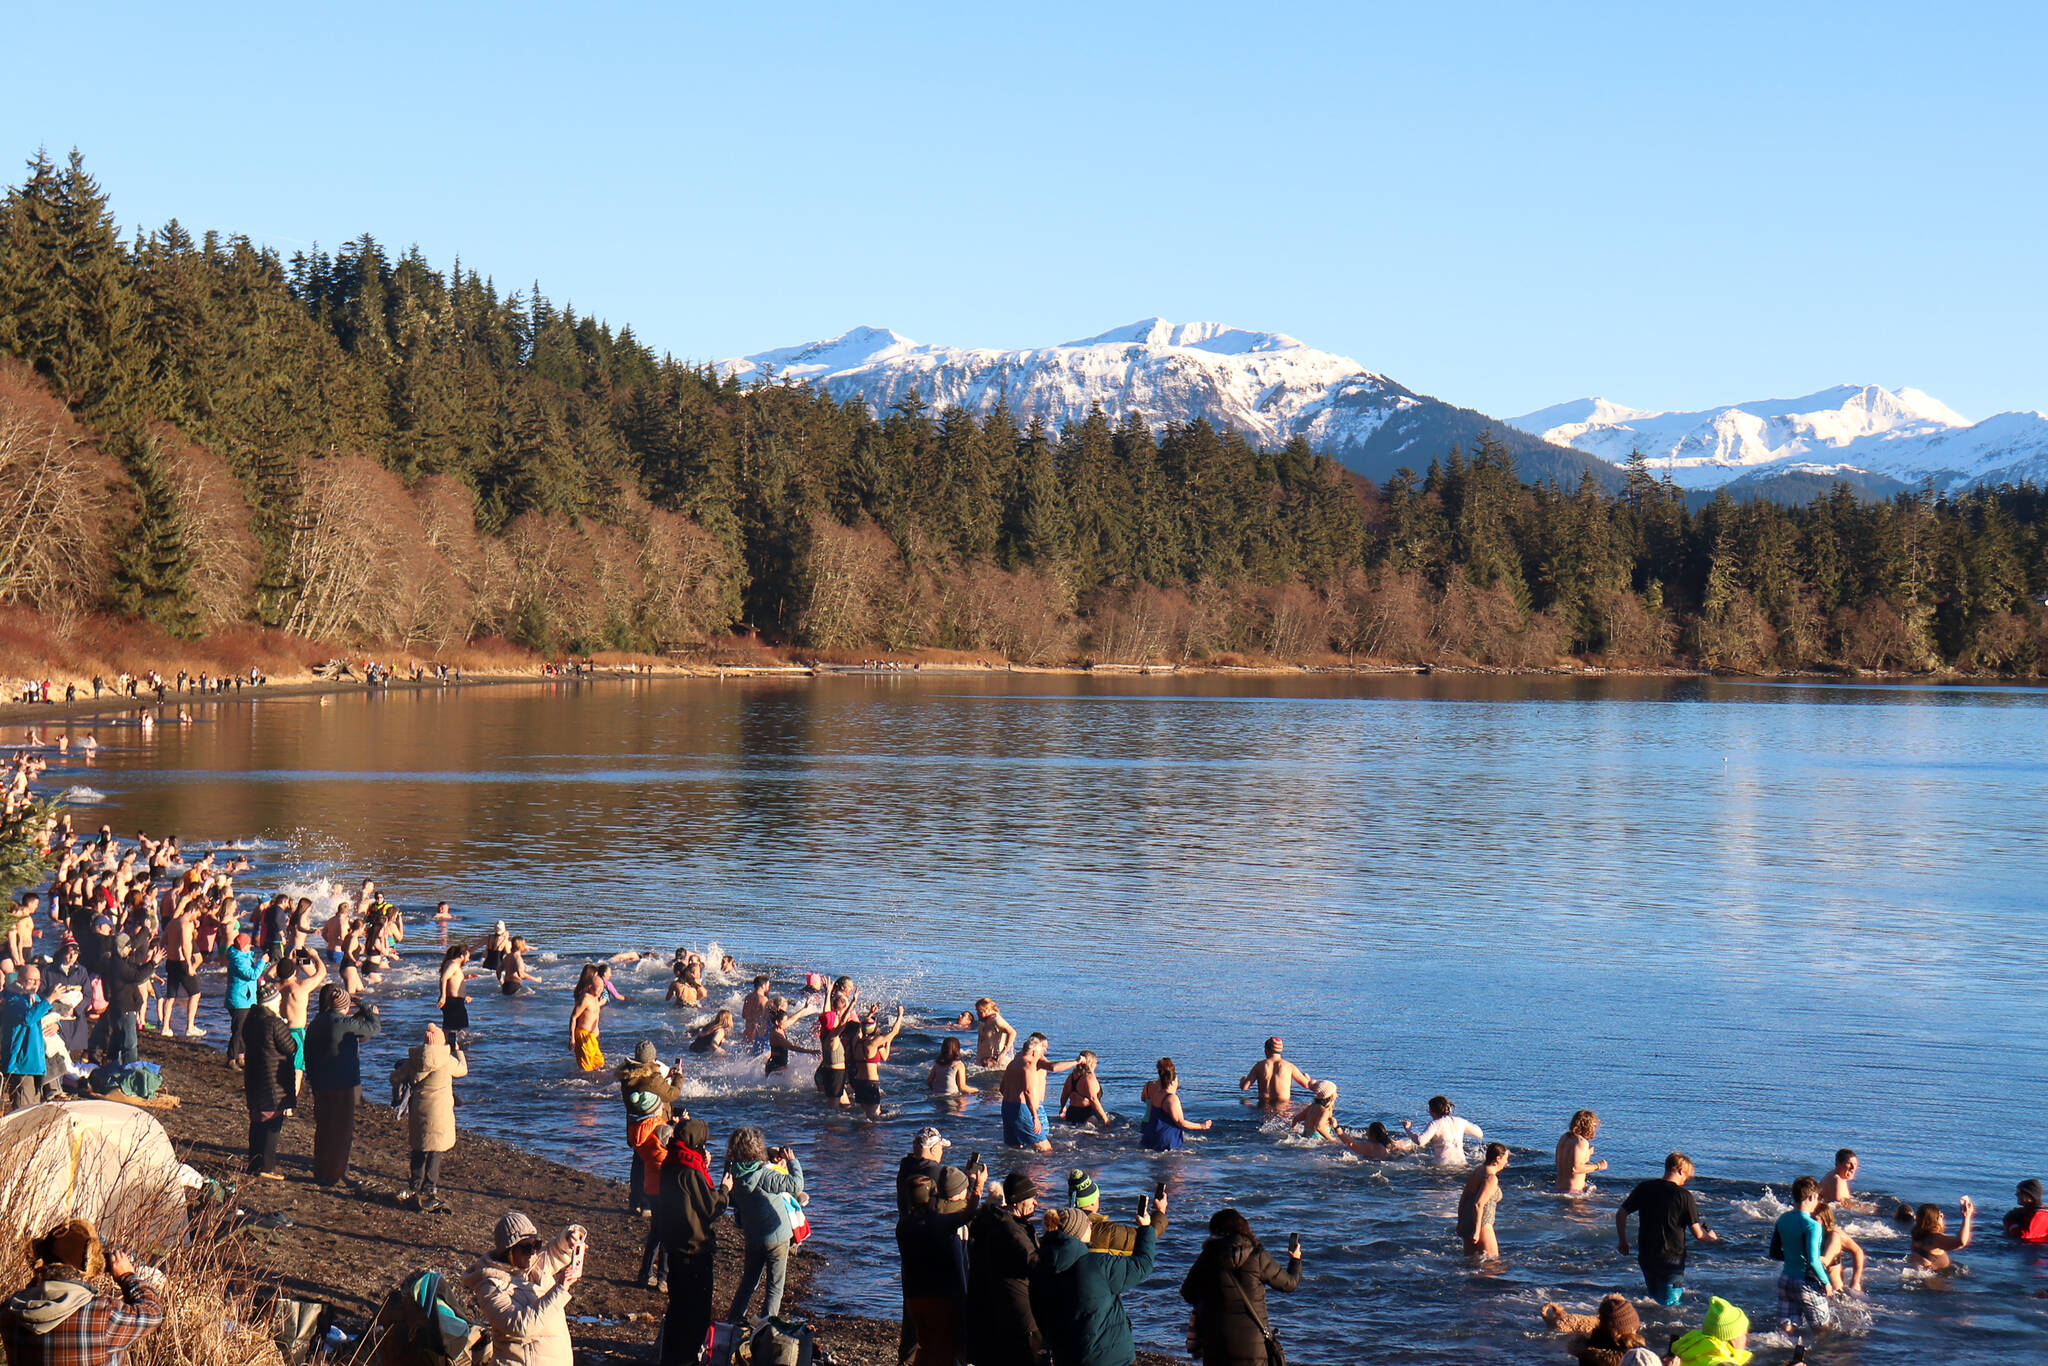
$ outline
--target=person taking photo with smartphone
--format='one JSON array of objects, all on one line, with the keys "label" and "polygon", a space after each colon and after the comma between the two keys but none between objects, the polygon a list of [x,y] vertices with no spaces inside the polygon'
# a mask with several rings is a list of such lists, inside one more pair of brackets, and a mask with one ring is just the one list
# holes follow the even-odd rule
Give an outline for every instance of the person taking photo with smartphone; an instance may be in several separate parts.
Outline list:
[{"label": "person taking photo with smartphone", "polygon": [[1232,1207],[1213,1214],[1209,1224],[1210,1235],[1182,1284],[1181,1295],[1194,1309],[1188,1339],[1189,1352],[1205,1366],[1265,1366],[1269,1358],[1269,1342],[1274,1336],[1267,1313],[1266,1287],[1290,1293],[1300,1285],[1302,1268],[1299,1234],[1291,1235],[1284,1269],[1261,1245],[1244,1216]]}]

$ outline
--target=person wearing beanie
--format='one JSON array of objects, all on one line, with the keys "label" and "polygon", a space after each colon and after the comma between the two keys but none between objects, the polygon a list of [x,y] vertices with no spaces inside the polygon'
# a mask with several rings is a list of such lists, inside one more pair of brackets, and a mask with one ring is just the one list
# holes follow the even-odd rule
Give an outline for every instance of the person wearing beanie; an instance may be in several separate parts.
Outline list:
[{"label": "person wearing beanie", "polygon": [[1002,1183],[1002,1201],[985,1203],[974,1217],[969,1232],[970,1253],[963,1354],[978,1366],[1037,1366],[1046,1342],[1034,1313],[1030,1287],[1040,1261],[1040,1244],[1030,1220],[1037,1211],[1041,1191],[1028,1173],[1014,1169]]},{"label": "person wearing beanie", "polygon": [[544,1241],[528,1216],[511,1210],[497,1222],[490,1254],[477,1260],[460,1278],[491,1332],[492,1360],[498,1366],[573,1366],[573,1348],[566,1312],[572,1287],[582,1277],[587,1236],[582,1226],[570,1225],[552,1241]]},{"label": "person wearing beanie", "polygon": [[243,1068],[245,1057],[243,1031],[249,1016],[256,1004],[257,984],[267,963],[266,958],[252,946],[249,934],[238,934],[226,954],[227,981],[225,1001],[230,1017],[230,1025],[226,1045],[230,1067],[238,1069]]},{"label": "person wearing beanie", "polygon": [[627,1144],[632,1156],[629,1175],[629,1210],[646,1218],[652,1215],[655,1200],[648,1192],[656,1183],[649,1177],[643,1155],[653,1131],[665,1121],[670,1105],[680,1097],[681,1061],[677,1062],[674,1072],[661,1064],[653,1041],[643,1040],[636,1045],[632,1058],[615,1070],[625,1111]]},{"label": "person wearing beanie", "polygon": [[1099,1208],[1100,1198],[1100,1187],[1083,1169],[1071,1169],[1067,1177],[1069,1205],[1078,1209],[1093,1211]]},{"label": "person wearing beanie", "polygon": [[1746,1366],[1754,1354],[1746,1348],[1750,1321],[1742,1309],[1719,1297],[1712,1297],[1709,1302],[1700,1328],[1684,1334],[1672,1344],[1672,1353],[1683,1366]]},{"label": "person wearing beanie", "polygon": [[[929,1178],[919,1175],[910,1179],[905,1212],[899,1217],[895,1232],[900,1261],[905,1319],[904,1341],[910,1345],[912,1366],[953,1366],[959,1356],[958,1327],[967,1296],[968,1248],[958,1235],[973,1220],[986,1175],[977,1168],[962,1208],[949,1214],[939,1209],[939,1185]],[[955,1169],[944,1169],[955,1176],[963,1175]]]},{"label": "person wearing beanie", "polygon": [[1554,1303],[1543,1306],[1542,1317],[1553,1330],[1567,1335],[1566,1350],[1584,1366],[1621,1366],[1623,1355],[1633,1348],[1645,1346],[1638,1313],[1626,1296],[1611,1293],[1601,1301],[1594,1316],[1571,1313]]},{"label": "person wearing beanie", "polygon": [[342,987],[330,983],[320,988],[318,1012],[309,1023],[305,1042],[306,1084],[312,1094],[315,1131],[313,1164],[315,1181],[325,1187],[347,1181],[355,1127],[355,1112],[361,1097],[359,1043],[381,1034],[381,1022],[374,1006],[354,999]]},{"label": "person wearing beanie", "polygon": [[2016,1190],[2016,1206],[2003,1217],[2003,1228],[2006,1235],[2028,1244],[2048,1243],[2048,1209],[2044,1209],[2042,1181],[2030,1178],[2018,1183]]},{"label": "person wearing beanie", "polygon": [[663,1366],[695,1366],[713,1319],[713,1271],[718,1217],[727,1207],[733,1182],[730,1173],[714,1184],[708,1174],[709,1127],[703,1119],[692,1116],[681,1119],[672,1130],[671,1143],[659,1171],[659,1184],[651,1231],[662,1247],[668,1285],[668,1311],[662,1330],[660,1360]]},{"label": "person wearing beanie", "polygon": [[283,1180],[283,1173],[274,1170],[277,1143],[284,1123],[295,1107],[297,1079],[296,1067],[297,1045],[290,1029],[280,1014],[281,994],[276,984],[266,980],[258,987],[255,1008],[244,1024],[246,1059],[244,1074],[245,1100],[249,1114],[248,1172],[264,1179]]},{"label": "person wearing beanie", "polygon": [[1044,1288],[1044,1329],[1057,1366],[1133,1366],[1136,1356],[1131,1323],[1121,1298],[1125,1292],[1143,1283],[1154,1270],[1158,1230],[1163,1226],[1167,1200],[1163,1194],[1154,1199],[1152,1221],[1140,1226],[1135,1248],[1129,1256],[1092,1251],[1088,1241],[1094,1222],[1084,1210],[1057,1210],[1057,1220],[1050,1216],[1039,1262]]}]

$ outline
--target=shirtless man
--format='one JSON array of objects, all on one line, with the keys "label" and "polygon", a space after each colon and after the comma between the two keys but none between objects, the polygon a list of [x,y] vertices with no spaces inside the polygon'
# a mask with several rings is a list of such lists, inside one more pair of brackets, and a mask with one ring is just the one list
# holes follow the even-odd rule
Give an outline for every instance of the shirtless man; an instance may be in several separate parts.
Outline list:
[{"label": "shirtless man", "polygon": [[188,897],[179,904],[166,924],[163,936],[165,951],[165,996],[160,1005],[161,1031],[167,1035],[174,1033],[173,1004],[182,995],[186,1004],[184,1036],[190,1038],[203,1037],[205,1032],[196,1026],[196,1014],[200,1000],[198,976],[201,958],[197,942],[198,921],[201,903]]},{"label": "shirtless man", "polygon": [[1586,1178],[1591,1174],[1607,1170],[1609,1164],[1604,1160],[1593,1162],[1594,1140],[1601,1122],[1594,1110],[1582,1109],[1572,1115],[1567,1131],[1558,1141],[1555,1153],[1556,1182],[1553,1189],[1564,1194],[1583,1194],[1587,1191]]},{"label": "shirtless man", "polygon": [[310,1002],[317,989],[329,980],[327,965],[318,955],[302,949],[296,957],[280,965],[280,1014],[288,1026],[295,1045],[293,1094],[297,1094],[304,1070],[304,1045]]},{"label": "shirtless man", "polygon": [[983,1067],[992,1067],[1001,1064],[1003,1059],[1015,1045],[1018,1033],[1002,1016],[996,1002],[984,996],[975,1002],[975,1013],[978,1023],[977,1064]]},{"label": "shirtless man", "polygon": [[1240,1092],[1257,1088],[1259,1106],[1270,1108],[1284,1107],[1290,1105],[1292,1087],[1297,1084],[1313,1091],[1316,1082],[1282,1055],[1284,1046],[1282,1039],[1276,1036],[1265,1040],[1265,1056],[1240,1081]]},{"label": "shirtless man", "polygon": [[293,907],[288,925],[284,957],[288,959],[295,958],[300,951],[304,949],[312,931],[311,919],[313,904],[310,898],[300,897]]},{"label": "shirtless man", "polygon": [[767,974],[756,974],[753,983],[753,989],[742,1003],[743,1043],[758,1051],[765,1051],[768,1032],[769,994],[772,978]]},{"label": "shirtless man", "polygon": [[1867,1212],[1874,1206],[1855,1198],[1850,1185],[1860,1169],[1859,1157],[1853,1149],[1843,1148],[1835,1154],[1834,1167],[1821,1181],[1821,1202],[1842,1211]]},{"label": "shirtless man", "polygon": [[1051,1062],[1045,1056],[1049,1040],[1042,1033],[1034,1033],[1027,1038],[1022,1053],[1007,1066],[1000,1083],[1005,1144],[1048,1152],[1051,1146],[1042,1110],[1047,1075],[1067,1071],[1077,1066],[1077,1061]]},{"label": "shirtless man", "polygon": [[18,905],[14,908],[16,917],[8,928],[6,961],[18,972],[32,961],[37,916],[40,908],[40,896],[33,891],[21,894]]}]

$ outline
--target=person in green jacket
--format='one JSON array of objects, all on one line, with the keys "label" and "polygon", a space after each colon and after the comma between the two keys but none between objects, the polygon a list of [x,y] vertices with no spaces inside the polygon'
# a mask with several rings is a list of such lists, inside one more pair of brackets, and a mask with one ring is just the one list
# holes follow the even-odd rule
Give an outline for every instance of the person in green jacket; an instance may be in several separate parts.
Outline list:
[{"label": "person in green jacket", "polygon": [[1134,1366],[1136,1355],[1131,1323],[1120,1298],[1124,1292],[1148,1279],[1154,1268],[1158,1232],[1166,1220],[1166,1197],[1154,1200],[1152,1222],[1140,1226],[1133,1255],[1125,1256],[1090,1251],[1091,1217],[1077,1208],[1049,1212],[1046,1237],[1040,1247],[1039,1268],[1045,1312],[1040,1316],[1055,1366]]}]

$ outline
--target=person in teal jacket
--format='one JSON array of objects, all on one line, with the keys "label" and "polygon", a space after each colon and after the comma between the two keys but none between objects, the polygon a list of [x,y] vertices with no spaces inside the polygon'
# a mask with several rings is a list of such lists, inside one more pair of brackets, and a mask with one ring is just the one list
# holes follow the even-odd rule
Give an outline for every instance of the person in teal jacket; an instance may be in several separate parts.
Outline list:
[{"label": "person in teal jacket", "polygon": [[230,1066],[240,1068],[245,1056],[243,1041],[243,1025],[256,1002],[259,979],[269,960],[253,948],[250,935],[243,933],[237,935],[226,955],[227,967],[226,1003],[231,1019],[227,1048]]},{"label": "person in teal jacket", "polygon": [[1044,1312],[1039,1316],[1056,1366],[1134,1366],[1136,1354],[1131,1323],[1121,1300],[1122,1293],[1148,1279],[1154,1268],[1158,1232],[1165,1222],[1166,1198],[1156,1199],[1152,1222],[1140,1226],[1133,1254],[1125,1256],[1090,1251],[1091,1218],[1077,1209],[1057,1211],[1058,1230],[1049,1216],[1047,1238],[1041,1243],[1039,1265]]},{"label": "person in teal jacket", "polygon": [[732,1208],[743,1232],[745,1249],[740,1281],[727,1318],[729,1322],[740,1322],[765,1274],[766,1286],[765,1316],[779,1315],[794,1232],[793,1204],[805,1195],[802,1165],[788,1148],[768,1149],[761,1129],[745,1126],[733,1132],[727,1149],[726,1170],[733,1180]]},{"label": "person in teal jacket", "polygon": [[8,984],[0,1004],[0,1046],[4,1046],[5,1102],[8,1109],[22,1109],[41,1101],[47,1065],[42,1022],[54,1006],[41,996],[41,969],[32,963],[22,967],[16,980]]}]

